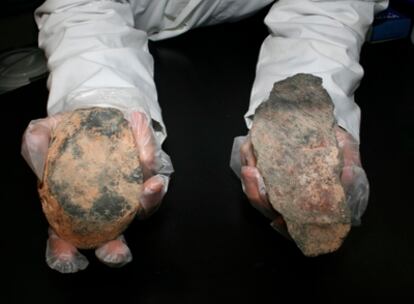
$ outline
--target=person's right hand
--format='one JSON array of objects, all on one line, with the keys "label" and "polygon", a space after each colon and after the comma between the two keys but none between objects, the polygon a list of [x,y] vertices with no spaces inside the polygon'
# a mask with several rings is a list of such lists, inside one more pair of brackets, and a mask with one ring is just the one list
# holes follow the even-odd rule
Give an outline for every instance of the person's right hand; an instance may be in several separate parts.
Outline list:
[{"label": "person's right hand", "polygon": [[133,112],[130,116],[129,120],[136,142],[140,160],[143,169],[144,179],[144,183],[143,192],[141,193],[140,202],[143,208],[138,217],[142,219],[150,216],[157,210],[160,205],[162,200],[168,189],[170,177],[174,170],[170,158],[161,148],[155,137],[153,128],[148,120],[146,115],[140,112]]},{"label": "person's right hand", "polygon": [[[146,115],[140,112],[132,112],[126,117],[129,122],[136,141],[137,150],[143,170],[144,178],[144,185],[140,200],[142,207],[141,211],[137,216],[140,218],[146,218],[155,212],[158,208],[164,196],[167,191],[170,177],[173,172],[172,164],[169,157],[161,148],[155,137],[153,129]],[[22,155],[37,176],[40,181],[43,177],[43,173],[52,132],[63,119],[63,115],[58,114],[53,116],[42,119],[35,120],[30,122],[23,136],[22,149]]]}]

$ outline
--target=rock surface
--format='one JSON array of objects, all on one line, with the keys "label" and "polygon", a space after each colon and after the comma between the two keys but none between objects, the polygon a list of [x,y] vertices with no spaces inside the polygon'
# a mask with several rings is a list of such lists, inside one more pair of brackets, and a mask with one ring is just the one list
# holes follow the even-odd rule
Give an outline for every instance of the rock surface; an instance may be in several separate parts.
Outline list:
[{"label": "rock surface", "polygon": [[268,197],[274,209],[283,216],[289,233],[303,253],[308,256],[315,256],[337,250],[350,230],[350,211],[346,204],[344,191],[340,181],[340,174],[343,166],[341,153],[338,147],[335,135],[335,129],[336,124],[333,113],[333,104],[329,96],[322,86],[321,78],[306,74],[298,74],[275,84],[268,100],[259,106],[256,111],[251,132],[251,137],[257,161],[257,167],[264,180]]},{"label": "rock surface", "polygon": [[64,114],[63,119],[52,134],[43,179],[39,186],[39,192],[42,203],[42,207],[50,225],[61,238],[71,243],[78,248],[93,248],[115,238],[125,230],[141,207],[138,199],[142,189],[143,177],[133,134],[129,125],[119,110],[108,108],[87,108]]}]

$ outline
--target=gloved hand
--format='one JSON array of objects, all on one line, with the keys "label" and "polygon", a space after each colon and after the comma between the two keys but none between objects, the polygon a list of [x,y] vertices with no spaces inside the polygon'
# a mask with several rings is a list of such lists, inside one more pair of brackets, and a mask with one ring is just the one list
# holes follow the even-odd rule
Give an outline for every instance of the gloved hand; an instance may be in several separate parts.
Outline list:
[{"label": "gloved hand", "polygon": [[[143,207],[137,217],[141,219],[146,218],[155,212],[159,207],[163,197],[167,191],[170,176],[173,172],[172,164],[169,157],[161,148],[155,136],[150,121],[145,113],[139,112],[134,112],[124,115],[129,122],[136,140],[136,144],[144,176],[144,181],[143,190],[140,198],[140,202]],[[39,180],[42,180],[44,168],[46,161],[50,138],[53,131],[63,118],[62,115],[57,114],[53,116],[32,121],[27,128],[23,136],[22,149],[22,155],[37,176]],[[50,228],[46,257],[47,262],[50,267],[64,273],[77,271],[86,268],[87,264],[86,258],[78,252],[74,246],[61,239]],[[123,265],[132,260],[132,256],[123,237],[121,236],[117,239],[109,242],[96,249],[96,254],[100,260],[106,264],[117,267]]]},{"label": "gloved hand", "polygon": [[341,180],[345,191],[347,203],[351,211],[352,225],[357,226],[361,225],[361,218],[367,208],[369,197],[369,183],[365,172],[361,164],[359,148],[359,143],[350,134],[340,127],[336,127],[336,137],[343,156],[344,165],[341,176]]},{"label": "gloved hand", "polygon": [[[233,146],[230,166],[236,174],[241,179],[243,190],[248,198],[252,205],[268,218],[272,220],[272,227],[288,238],[286,226],[280,214],[273,209],[267,197],[264,181],[256,166],[256,158],[254,154],[252,143],[249,135],[242,137],[236,137]],[[347,203],[351,211],[352,225],[356,226],[361,224],[361,218],[367,207],[369,194],[369,183],[360,161],[359,146],[357,142],[350,134],[340,127],[336,127],[336,137],[343,156],[344,166],[341,175],[341,180],[345,191]]]}]

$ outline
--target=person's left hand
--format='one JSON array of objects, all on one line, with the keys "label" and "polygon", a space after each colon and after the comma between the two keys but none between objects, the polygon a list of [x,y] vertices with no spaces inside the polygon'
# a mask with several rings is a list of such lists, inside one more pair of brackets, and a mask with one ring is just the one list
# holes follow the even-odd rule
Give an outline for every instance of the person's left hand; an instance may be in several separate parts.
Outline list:
[{"label": "person's left hand", "polygon": [[[173,171],[172,163],[169,157],[161,148],[154,134],[150,120],[143,112],[131,112],[126,116],[135,139],[137,151],[143,172],[144,180],[143,189],[139,198],[141,206],[137,215],[140,219],[147,218],[157,210],[161,203],[163,197],[167,191],[170,177]],[[43,181],[43,174],[52,135],[57,126],[65,119],[62,113],[30,122],[23,136],[22,149],[22,155],[37,176],[39,181]],[[69,242],[61,238],[50,227],[46,253],[46,261],[49,267],[63,273],[73,273],[85,269],[88,265],[88,260]],[[99,260],[112,267],[120,267],[132,261],[132,255],[127,245],[124,236],[120,236],[98,247],[95,252]]]}]

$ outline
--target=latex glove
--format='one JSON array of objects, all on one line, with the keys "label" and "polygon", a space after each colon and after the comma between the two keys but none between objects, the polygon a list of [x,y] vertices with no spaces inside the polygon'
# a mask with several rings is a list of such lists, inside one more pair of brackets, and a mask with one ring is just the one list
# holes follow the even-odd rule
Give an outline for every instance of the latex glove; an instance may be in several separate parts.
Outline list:
[{"label": "latex glove", "polygon": [[[237,137],[234,142],[231,163],[230,165],[234,171],[241,179],[243,190],[253,206],[272,221],[272,227],[283,234],[288,237],[285,223],[280,214],[273,209],[267,197],[265,185],[263,179],[256,166],[256,159],[250,137],[249,135],[244,137]],[[337,126],[336,131],[336,137],[343,156],[344,166],[341,175],[341,181],[345,191],[347,203],[351,211],[351,218],[353,226],[361,224],[361,218],[367,207],[369,194],[369,184],[364,170],[361,165],[359,149],[359,144],[351,135],[341,128]]]},{"label": "latex glove", "polygon": [[154,134],[154,131],[145,114],[140,112],[133,112],[128,119],[132,128],[136,141],[140,160],[142,165],[144,177],[144,187],[140,199],[140,201],[143,207],[143,211],[139,214],[137,216],[142,219],[146,218],[153,214],[158,208],[162,200],[168,189],[170,177],[174,171],[170,157],[163,151]]},{"label": "latex glove", "polygon": [[357,226],[361,224],[361,218],[367,208],[369,197],[369,183],[365,172],[361,164],[359,148],[359,144],[350,134],[340,127],[336,127],[336,137],[343,156],[344,165],[341,176],[341,180],[345,191],[347,203],[351,211],[352,221],[352,225]]},{"label": "latex glove", "polygon": [[[62,239],[54,232],[52,228],[49,228],[49,237],[47,241],[46,252],[46,262],[50,268],[62,273],[74,273],[86,269],[89,263],[86,257],[79,252],[77,248],[70,243]],[[132,261],[132,254],[126,243],[124,236],[120,235],[114,240],[112,240],[95,249],[95,254],[100,261],[110,267],[118,268],[123,266]]]},{"label": "latex glove", "polygon": [[68,242],[58,237],[54,231],[50,227],[48,232],[49,236],[46,246],[46,262],[49,267],[61,273],[74,273],[86,269],[89,264],[87,258],[78,251],[77,248]]}]

